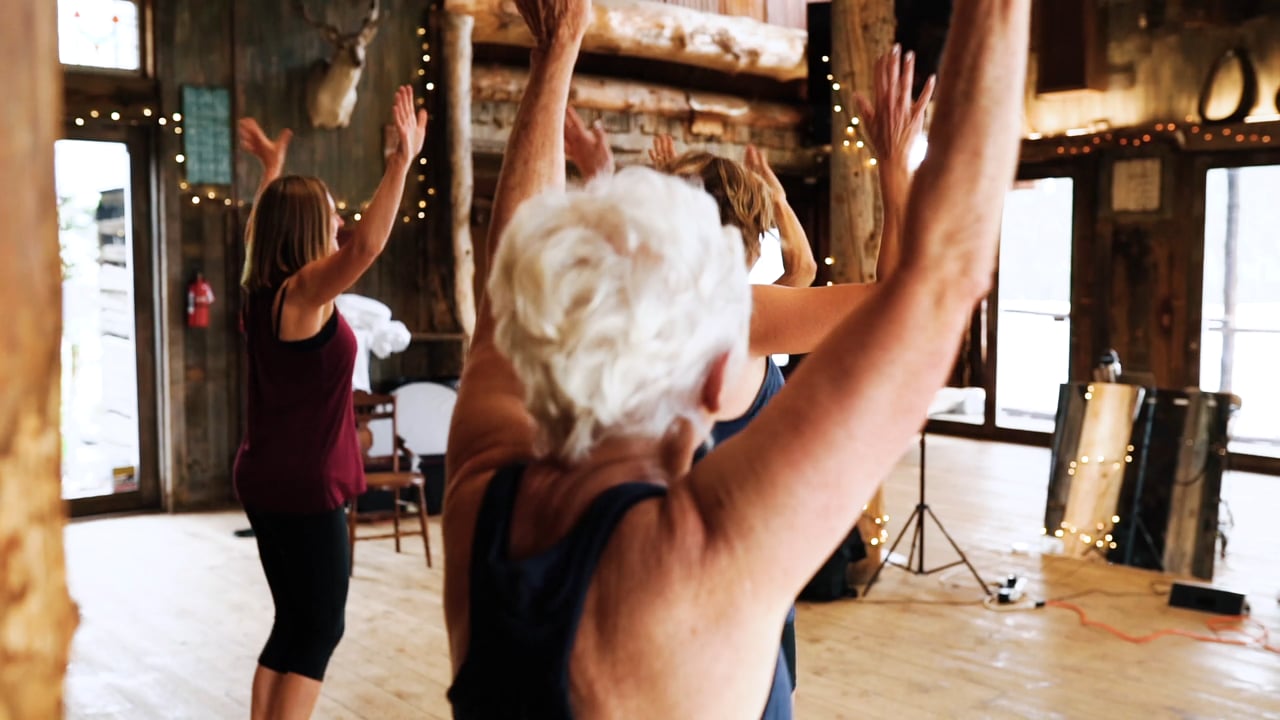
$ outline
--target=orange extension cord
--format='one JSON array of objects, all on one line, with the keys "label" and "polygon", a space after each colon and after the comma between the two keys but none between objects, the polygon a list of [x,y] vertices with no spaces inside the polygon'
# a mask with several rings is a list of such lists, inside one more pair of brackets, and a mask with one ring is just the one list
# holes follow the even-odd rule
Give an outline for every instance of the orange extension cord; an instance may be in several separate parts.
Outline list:
[{"label": "orange extension cord", "polygon": [[[1265,651],[1280,654],[1280,646],[1271,645],[1269,631],[1265,625],[1246,616],[1233,616],[1214,618],[1207,621],[1206,625],[1213,634],[1207,635],[1179,629],[1168,628],[1156,631],[1144,636],[1134,636],[1101,622],[1089,619],[1084,610],[1077,605],[1059,600],[1049,600],[1044,602],[1045,607],[1057,607],[1072,611],[1078,616],[1082,625],[1088,627],[1100,628],[1128,642],[1139,644],[1144,644],[1165,636],[1180,636],[1199,641],[1255,648]],[[1242,638],[1223,637],[1221,633],[1235,633],[1245,636]],[[1251,633],[1246,630],[1253,627],[1257,632]]]}]

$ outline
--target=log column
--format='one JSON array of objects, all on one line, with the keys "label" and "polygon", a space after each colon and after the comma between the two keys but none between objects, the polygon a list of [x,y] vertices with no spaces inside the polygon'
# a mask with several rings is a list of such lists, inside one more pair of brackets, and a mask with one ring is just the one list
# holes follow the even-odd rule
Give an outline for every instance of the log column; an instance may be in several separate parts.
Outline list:
[{"label": "log column", "polygon": [[[832,125],[830,254],[833,259],[832,278],[837,283],[866,282],[874,280],[881,222],[877,199],[878,191],[876,174],[868,150],[845,146],[847,118],[854,116],[852,94],[854,90],[869,98],[873,97],[875,59],[890,48],[894,38],[896,21],[893,0],[833,0],[831,11],[832,51],[831,60],[832,74],[841,85],[837,100],[844,112],[834,115]],[[870,545],[872,538],[880,538],[884,526],[874,521],[884,515],[883,491],[877,491],[865,510],[858,524],[867,546],[868,557],[858,570],[859,576],[880,563],[883,544]]]},{"label": "log column", "polygon": [[0,64],[21,70],[11,75],[5,103],[0,108],[0,195],[5,198],[6,218],[0,233],[0,299],[7,311],[0,329],[0,485],[0,718],[61,718],[63,683],[77,617],[66,586],[62,536],[64,521],[60,479],[60,389],[61,283],[53,160],[54,142],[60,135],[62,84],[57,48],[55,3],[39,0],[18,0],[6,5],[5,21],[0,24]]},{"label": "log column", "polygon": [[445,83],[447,90],[447,133],[449,152],[451,187],[450,193],[453,254],[455,266],[455,300],[457,317],[468,344],[474,329],[476,317],[475,268],[474,246],[471,234],[471,220],[474,182],[471,134],[471,85],[473,16],[446,12],[443,31],[445,74]]}]

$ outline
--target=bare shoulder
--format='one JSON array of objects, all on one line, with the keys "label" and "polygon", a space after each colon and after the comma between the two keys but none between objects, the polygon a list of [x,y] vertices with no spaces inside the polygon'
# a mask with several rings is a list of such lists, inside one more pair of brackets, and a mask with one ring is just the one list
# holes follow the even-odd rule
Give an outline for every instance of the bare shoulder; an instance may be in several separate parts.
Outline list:
[{"label": "bare shoulder", "polygon": [[749,573],[735,571],[730,555],[711,545],[702,516],[689,494],[676,485],[666,496],[637,504],[618,526],[599,563],[575,642],[573,661],[575,698],[592,715],[620,717],[745,717],[762,709],[778,656],[778,640],[786,610],[764,611]]}]

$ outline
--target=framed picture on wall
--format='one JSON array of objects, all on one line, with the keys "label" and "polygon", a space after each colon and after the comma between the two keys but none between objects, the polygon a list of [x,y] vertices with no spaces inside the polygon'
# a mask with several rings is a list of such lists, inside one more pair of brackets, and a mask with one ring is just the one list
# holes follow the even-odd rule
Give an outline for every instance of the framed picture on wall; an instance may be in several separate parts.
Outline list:
[{"label": "framed picture on wall", "polygon": [[1161,208],[1162,186],[1162,164],[1160,158],[1153,158],[1118,159],[1113,165],[1111,203],[1113,212],[1158,212]]}]

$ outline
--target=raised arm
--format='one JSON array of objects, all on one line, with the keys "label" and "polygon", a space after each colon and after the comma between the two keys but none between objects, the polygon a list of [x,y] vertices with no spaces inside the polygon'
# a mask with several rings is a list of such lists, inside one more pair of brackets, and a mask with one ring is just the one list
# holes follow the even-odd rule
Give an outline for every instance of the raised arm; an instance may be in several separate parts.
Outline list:
[{"label": "raised arm", "polygon": [[414,112],[412,87],[400,86],[396,94],[393,109],[394,124],[398,137],[397,147],[387,158],[384,174],[359,224],[348,241],[332,254],[308,264],[295,275],[290,301],[313,307],[320,307],[333,300],[357,281],[384,249],[397,216],[405,185],[406,175],[422,149],[427,126],[427,116],[424,110]]},{"label": "raised arm", "polygon": [[[927,81],[918,100],[912,103],[910,95],[914,76],[914,56],[909,52],[904,61],[897,46],[878,60],[876,78],[876,100],[874,106],[858,95],[862,122],[877,151],[877,165],[884,215],[877,269],[878,284],[848,284],[825,287],[796,289],[754,287],[750,350],[757,355],[780,353],[798,354],[812,352],[843,319],[845,315],[876,294],[881,283],[890,277],[901,261],[901,239],[911,181],[909,165],[910,150],[921,130],[925,110],[933,94],[935,79]],[[779,214],[781,229],[786,215]]]},{"label": "raised arm", "polygon": [[585,182],[600,175],[612,175],[615,171],[615,162],[606,132],[602,123],[598,120],[588,127],[573,108],[569,107],[566,112],[564,136],[566,157],[577,169]]},{"label": "raised arm", "polygon": [[292,131],[287,128],[282,130],[274,140],[268,138],[255,118],[245,117],[238,122],[238,134],[242,148],[257,158],[262,166],[263,174],[254,197],[259,196],[265,187],[281,175],[286,159],[288,146],[292,138]]},{"label": "raised arm", "polygon": [[784,273],[773,284],[791,287],[809,287],[816,276],[817,267],[808,238],[798,217],[787,201],[785,189],[761,152],[753,145],[749,145],[746,150],[744,165],[763,179],[768,187],[778,228]]},{"label": "raised arm", "polygon": [[[537,42],[531,54],[529,78],[509,137],[496,190],[484,258],[491,262],[503,233],[516,209],[531,197],[547,191],[563,191],[565,184],[565,122],[571,78],[591,10],[590,0],[517,0],[516,4]],[[469,354],[461,378],[448,444],[446,473],[450,495],[460,486],[455,480],[487,476],[488,471],[532,455],[533,426],[524,407],[520,383],[506,358],[493,345],[493,321],[486,289],[483,293]],[[487,277],[487,268],[477,267],[477,276]]]},{"label": "raised arm", "polygon": [[1030,0],[956,0],[929,153],[913,182],[905,228],[903,261],[897,272],[814,352],[752,425],[697,464],[686,482],[673,486],[670,502],[676,517],[698,517],[704,534],[704,557],[697,573],[710,584],[733,577],[750,586],[752,607],[780,613],[848,530],[922,422],[930,402],[953,362],[956,346],[971,309],[990,286],[1003,199],[1014,177],[1027,56]]},{"label": "raised arm", "polygon": [[874,105],[860,95],[855,95],[855,102],[859,105],[863,125],[876,152],[878,174],[883,210],[883,224],[876,273],[878,280],[886,280],[901,261],[901,235],[904,224],[911,179],[909,156],[922,131],[925,112],[932,97],[937,77],[931,76],[926,82],[919,98],[913,104],[911,96],[914,81],[915,57],[913,51],[902,56],[900,46],[896,46],[877,60]]}]

